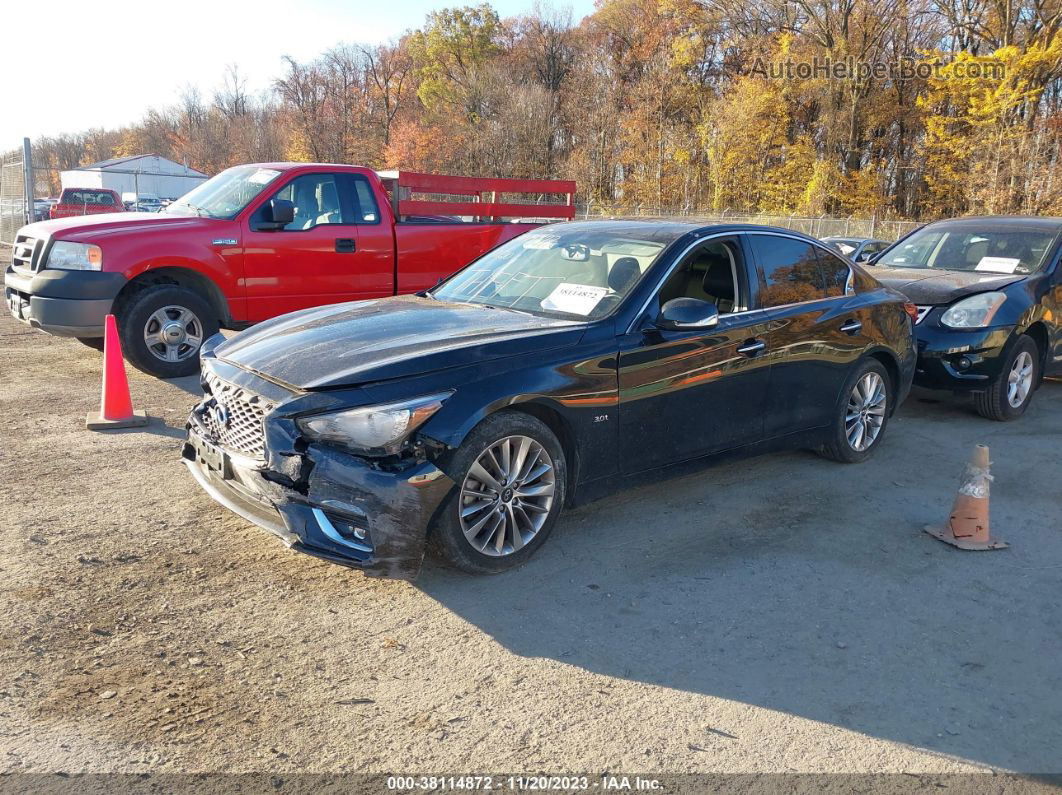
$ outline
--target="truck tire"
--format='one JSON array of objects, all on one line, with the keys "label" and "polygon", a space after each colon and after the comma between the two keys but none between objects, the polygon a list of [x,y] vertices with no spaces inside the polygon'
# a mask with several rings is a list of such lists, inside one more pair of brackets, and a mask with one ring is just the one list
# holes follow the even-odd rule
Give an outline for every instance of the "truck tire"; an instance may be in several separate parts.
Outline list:
[{"label": "truck tire", "polygon": [[218,332],[219,326],[216,314],[208,301],[192,290],[174,285],[154,285],[134,293],[122,302],[117,313],[118,326],[125,358],[135,367],[145,373],[161,378],[174,378],[195,374],[199,369],[199,350],[203,341]]},{"label": "truck tire", "polygon": [[77,341],[86,346],[98,351],[102,352],[104,348],[104,338],[100,337],[87,337],[83,338],[78,336]]}]

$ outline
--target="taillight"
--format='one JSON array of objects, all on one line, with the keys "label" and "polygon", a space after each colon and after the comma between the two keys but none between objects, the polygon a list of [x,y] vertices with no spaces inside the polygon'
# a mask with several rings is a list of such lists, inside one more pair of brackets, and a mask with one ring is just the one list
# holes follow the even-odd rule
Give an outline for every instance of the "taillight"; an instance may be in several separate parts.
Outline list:
[{"label": "taillight", "polygon": [[917,322],[919,312],[918,311],[918,307],[914,303],[906,302],[903,303],[903,307],[906,312],[914,322]]}]

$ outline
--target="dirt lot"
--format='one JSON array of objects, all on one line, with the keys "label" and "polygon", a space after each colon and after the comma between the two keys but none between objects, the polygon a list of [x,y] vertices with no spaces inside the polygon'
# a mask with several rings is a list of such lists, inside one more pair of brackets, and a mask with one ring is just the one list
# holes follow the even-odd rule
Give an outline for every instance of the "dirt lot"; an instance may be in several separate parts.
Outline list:
[{"label": "dirt lot", "polygon": [[[928,402],[918,395],[901,410],[875,460],[850,468],[799,452],[732,464],[582,508],[564,518],[541,554],[521,570],[493,578],[471,578],[430,564],[416,583],[377,580],[288,551],[273,537],[218,507],[197,488],[178,459],[184,417],[198,390],[193,379],[167,383],[132,374],[134,401],[156,419],[148,429],[105,435],[84,430],[84,414],[98,405],[100,358],[77,343],[32,332],[0,318],[0,516],[0,593],[0,771],[381,771],[451,773],[480,771],[625,772],[746,771],[1062,771],[1062,530],[1058,441],[1062,432],[1062,384],[1047,383],[1024,421],[1007,425],[980,420],[961,401]],[[994,461],[993,526],[1013,547],[993,553],[960,553],[920,533],[921,525],[946,515],[963,461],[977,441],[991,445]]]}]

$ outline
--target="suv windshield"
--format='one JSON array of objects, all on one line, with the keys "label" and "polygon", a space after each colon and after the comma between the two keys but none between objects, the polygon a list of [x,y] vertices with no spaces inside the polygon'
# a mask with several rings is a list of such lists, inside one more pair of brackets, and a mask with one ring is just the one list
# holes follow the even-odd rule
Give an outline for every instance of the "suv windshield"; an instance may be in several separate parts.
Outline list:
[{"label": "suv windshield", "polygon": [[[198,186],[165,209],[165,214],[196,215],[218,219],[232,219],[281,174],[279,170],[250,166],[241,166],[226,170]],[[141,199],[141,203],[157,201]]]},{"label": "suv windshield", "polygon": [[570,228],[555,226],[531,231],[496,248],[450,279],[430,294],[439,300],[507,308],[539,315],[597,319],[609,314],[638,283],[666,244],[658,240],[647,240],[612,229]]},{"label": "suv windshield", "polygon": [[876,264],[891,267],[969,271],[1011,274],[1031,274],[1042,268],[1058,234],[1057,230],[1041,227],[983,226],[935,224],[918,231],[887,252]]}]

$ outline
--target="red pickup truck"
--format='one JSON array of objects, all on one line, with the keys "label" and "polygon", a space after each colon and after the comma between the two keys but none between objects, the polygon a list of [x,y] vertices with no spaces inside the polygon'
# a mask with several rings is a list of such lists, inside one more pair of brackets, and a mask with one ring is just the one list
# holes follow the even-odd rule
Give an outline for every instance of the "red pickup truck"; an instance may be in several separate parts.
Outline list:
[{"label": "red pickup truck", "polygon": [[50,208],[50,218],[54,219],[77,216],[124,212],[124,206],[118,194],[114,190],[93,188],[64,188],[57,203]]},{"label": "red pickup truck", "polygon": [[[425,290],[493,247],[545,221],[574,218],[574,182],[451,177],[405,172],[380,172],[348,165],[275,163],[238,166],[219,173],[158,214],[126,213],[43,221],[25,226],[17,233],[12,262],[5,273],[5,295],[11,313],[19,320],[54,335],[75,337],[93,347],[101,347],[105,315],[116,314],[126,359],[144,372],[168,379],[197,371],[199,345],[221,327],[240,328],[300,308]],[[535,194],[535,202],[553,194],[553,203],[513,203],[512,194]]]}]

